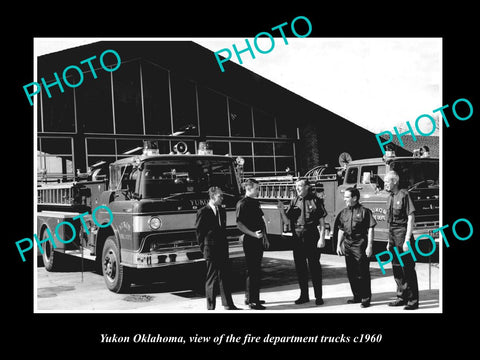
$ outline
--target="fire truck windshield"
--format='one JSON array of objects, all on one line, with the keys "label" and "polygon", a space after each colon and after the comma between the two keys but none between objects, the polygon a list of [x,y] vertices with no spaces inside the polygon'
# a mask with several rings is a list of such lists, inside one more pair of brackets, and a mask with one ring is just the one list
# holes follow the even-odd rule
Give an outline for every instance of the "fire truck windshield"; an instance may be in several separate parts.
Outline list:
[{"label": "fire truck windshield", "polygon": [[400,187],[410,189],[433,188],[438,188],[439,184],[439,162],[432,159],[417,159],[407,160],[403,159],[401,160],[394,160],[390,165],[390,169],[396,171],[400,178]]},{"label": "fire truck windshield", "polygon": [[239,192],[235,170],[231,159],[215,159],[193,158],[181,158],[154,160],[145,162],[142,172],[140,183],[140,193],[143,198],[165,198],[176,195],[187,193],[197,193],[206,192],[210,186],[219,186],[225,193],[237,196]]}]

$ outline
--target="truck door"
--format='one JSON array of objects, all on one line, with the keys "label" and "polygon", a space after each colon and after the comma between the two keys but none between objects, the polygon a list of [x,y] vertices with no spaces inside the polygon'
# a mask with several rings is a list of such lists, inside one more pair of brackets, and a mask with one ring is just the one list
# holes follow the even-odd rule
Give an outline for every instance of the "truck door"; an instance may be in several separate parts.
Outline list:
[{"label": "truck door", "polygon": [[126,251],[130,252],[134,250],[132,247],[132,237],[133,231],[132,227],[133,221],[133,207],[136,202],[132,200],[132,195],[136,190],[136,177],[138,174],[138,170],[133,168],[132,164],[127,164],[118,167],[115,171],[117,174],[115,183],[111,183],[111,190],[114,190],[114,198],[112,203],[109,204],[110,208],[114,214],[114,221],[119,234],[120,248],[122,253]]},{"label": "truck door", "polygon": [[345,207],[344,199],[344,193],[347,188],[352,187],[358,183],[358,179],[359,171],[358,166],[349,166],[346,171],[343,184],[339,185],[336,193],[335,206],[335,211],[333,215],[332,220],[333,233],[331,245],[332,252],[335,253],[336,249],[338,230],[337,217],[340,211]]},{"label": "truck door", "polygon": [[377,222],[375,229],[375,241],[386,241],[388,238],[388,230],[386,214],[387,213],[386,204],[387,198],[389,195],[387,191],[382,191],[384,188],[384,179],[386,171],[386,164],[374,164],[372,165],[363,165],[360,169],[360,182],[357,187],[360,191],[361,197],[360,202],[366,207],[371,210],[374,218]]}]

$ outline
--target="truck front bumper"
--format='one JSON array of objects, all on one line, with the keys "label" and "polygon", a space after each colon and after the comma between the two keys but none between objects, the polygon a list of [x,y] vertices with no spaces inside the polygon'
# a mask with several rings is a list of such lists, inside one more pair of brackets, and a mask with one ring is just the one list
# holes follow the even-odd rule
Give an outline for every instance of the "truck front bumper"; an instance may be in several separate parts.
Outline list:
[{"label": "truck front bumper", "polygon": [[[179,264],[185,264],[204,261],[203,255],[197,245],[192,247],[176,247],[164,249],[160,252],[152,252],[142,253],[136,252],[128,254],[122,252],[122,265],[129,267],[132,267],[140,269],[145,268],[154,268]],[[244,255],[243,249],[241,241],[236,241],[229,244],[229,258],[243,257]]]}]

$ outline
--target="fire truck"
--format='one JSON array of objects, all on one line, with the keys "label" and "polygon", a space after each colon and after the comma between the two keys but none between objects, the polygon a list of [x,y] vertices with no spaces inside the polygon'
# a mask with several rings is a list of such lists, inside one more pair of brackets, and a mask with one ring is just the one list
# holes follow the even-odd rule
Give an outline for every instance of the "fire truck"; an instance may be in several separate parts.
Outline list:
[{"label": "fire truck", "polygon": [[[358,160],[352,160],[351,156],[347,153],[340,154],[339,159],[340,166],[330,173],[327,165],[321,165],[307,172],[303,177],[309,179],[313,190],[319,197],[323,198],[325,207],[328,214],[325,220],[327,245],[326,251],[335,253],[337,241],[336,236],[338,231],[337,216],[345,206],[343,195],[346,188],[355,187],[360,190],[361,197],[360,202],[371,210],[377,222],[375,229],[375,245],[385,247],[384,243],[388,240],[387,213],[386,205],[389,194],[384,188],[384,175],[392,169],[400,175],[400,187],[408,189],[416,210],[413,234],[415,238],[422,234],[428,234],[437,239],[439,234],[431,231],[439,227],[439,163],[438,158],[418,156],[416,151],[412,157],[396,157],[393,151],[387,151],[383,158],[374,158]],[[278,211],[277,204],[278,200],[288,205],[291,199],[295,197],[295,182],[300,176],[288,176],[256,178],[260,183],[260,193],[259,197],[267,224],[267,230],[270,235],[280,237],[287,243],[292,234],[289,224],[284,224]],[[428,248],[428,244],[419,244],[421,249]]]},{"label": "fire truck", "polygon": [[[37,233],[42,246],[42,258],[47,271],[56,271],[67,258],[61,253],[94,260],[98,270],[103,274],[107,288],[114,292],[125,292],[135,280],[141,278],[142,270],[177,264],[191,263],[203,260],[195,235],[196,211],[208,203],[208,187],[219,186],[224,192],[223,206],[227,215],[227,235],[231,257],[243,255],[235,217],[235,207],[240,195],[239,175],[235,160],[229,156],[213,155],[209,149],[190,155],[185,143],[179,142],[170,154],[159,154],[154,142],[149,141],[144,144],[143,154],[120,159],[108,165],[108,173],[103,174],[100,168],[94,169],[69,182],[38,184],[37,221]],[[74,226],[57,226],[62,222],[69,222]]]}]

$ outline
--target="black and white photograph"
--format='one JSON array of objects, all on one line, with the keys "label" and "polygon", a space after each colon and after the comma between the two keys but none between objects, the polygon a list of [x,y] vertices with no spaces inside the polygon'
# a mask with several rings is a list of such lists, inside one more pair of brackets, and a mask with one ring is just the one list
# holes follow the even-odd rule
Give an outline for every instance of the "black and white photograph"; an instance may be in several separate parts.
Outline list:
[{"label": "black and white photograph", "polygon": [[225,349],[252,351],[262,348],[280,355],[287,349],[315,356],[325,349],[367,355],[420,353],[430,354],[456,344],[465,348],[473,346],[475,334],[465,327],[476,312],[475,279],[478,222],[476,218],[475,123],[478,116],[478,91],[474,90],[474,45],[468,13],[459,14],[457,28],[432,14],[425,18],[419,11],[349,16],[305,6],[305,11],[246,12],[200,15],[160,12],[137,17],[91,15],[89,27],[71,21],[56,29],[51,19],[8,41],[6,47],[18,50],[8,69],[8,140],[4,143],[6,211],[9,261],[4,291],[18,320],[11,330],[12,345],[26,329],[34,334],[30,344],[37,349],[50,336],[49,349],[97,354],[97,348],[111,353],[148,348],[149,354],[220,353]]},{"label": "black and white photograph", "polygon": [[[426,110],[434,110],[441,101],[441,38],[338,38],[322,39],[265,37],[251,43],[244,39],[150,40],[35,39],[35,50],[68,46],[69,42],[87,43],[38,56],[38,82],[30,88],[44,88],[36,97],[37,131],[36,171],[38,196],[36,233],[42,247],[37,250],[36,311],[111,312],[202,312],[215,309],[216,295],[223,303],[216,310],[260,310],[285,312],[396,312],[407,308],[411,282],[416,290],[414,311],[440,312],[441,275],[439,258],[440,196],[440,120],[436,113],[414,121]],[[396,174],[397,189],[408,190],[412,211],[386,205],[393,190],[386,188],[385,176],[392,171]],[[213,61],[216,53],[208,48],[228,49],[230,43],[245,51],[227,50],[245,63],[266,62],[260,67],[265,76],[231,62]],[[203,224],[202,214],[214,215],[218,208],[222,214],[220,238],[210,243],[211,225]],[[225,246],[220,273],[209,273],[210,247]],[[401,255],[404,240],[431,233],[424,241],[411,240],[412,253],[400,256],[386,245],[398,241]],[[404,228],[397,241],[390,232],[389,213],[401,212],[406,214],[394,224]],[[410,90],[409,107],[395,109],[400,91]],[[362,205],[368,212],[344,220],[337,217]],[[288,75],[280,73],[286,61],[303,70]],[[358,88],[373,95],[377,109],[358,95]],[[222,198],[212,207],[211,188],[217,188]],[[250,279],[262,296],[249,299]],[[342,115],[321,106],[321,98],[332,98],[326,101]],[[222,287],[229,288],[233,300],[225,300]],[[372,234],[361,227],[372,218]],[[384,91],[387,83],[396,83],[390,91]],[[407,236],[407,216],[413,216]],[[279,83],[267,79],[270,71]],[[416,279],[408,278],[410,266]],[[273,48],[269,55],[257,52]],[[411,121],[410,132],[403,118]],[[375,254],[384,252],[377,262]]]},{"label": "black and white photograph", "polygon": [[[36,169],[38,197],[36,234],[42,246],[36,250],[36,310],[40,312],[200,312],[229,310],[291,312],[397,312],[407,310],[440,313],[441,270],[439,238],[441,193],[440,114],[431,112],[441,105],[442,45],[440,38],[338,38],[318,39],[265,36],[251,39],[96,39],[34,38],[38,53],[37,82],[27,89],[43,88],[36,97],[37,132]],[[259,69],[260,74],[216,55],[224,53]],[[207,216],[221,213],[220,229],[213,229]],[[401,256],[403,243],[409,240],[413,252]],[[394,174],[395,191],[387,186],[386,176]],[[410,106],[399,107],[397,98],[409,88],[402,101]],[[395,195],[404,188],[409,202]],[[308,18],[298,18],[296,22],[312,26]],[[287,74],[286,67],[304,68]],[[213,189],[222,197],[215,204]],[[431,234],[423,240],[413,240],[422,234]]]}]

